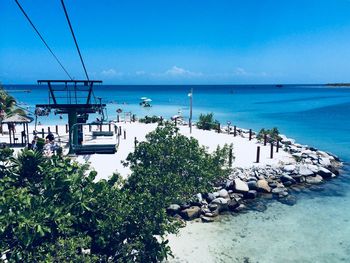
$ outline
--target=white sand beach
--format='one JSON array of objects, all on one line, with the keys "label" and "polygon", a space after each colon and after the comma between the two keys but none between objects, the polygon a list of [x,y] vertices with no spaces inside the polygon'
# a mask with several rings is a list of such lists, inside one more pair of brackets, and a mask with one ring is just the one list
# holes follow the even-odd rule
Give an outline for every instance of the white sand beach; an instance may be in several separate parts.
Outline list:
[{"label": "white sand beach", "polygon": [[[253,166],[257,166],[274,165],[286,163],[291,163],[295,162],[291,155],[281,149],[276,154],[276,148],[274,148],[274,155],[272,160],[270,157],[270,145],[264,146],[254,138],[250,142],[247,133],[244,138],[243,135],[238,135],[234,138],[233,134],[221,133],[214,131],[207,131],[198,129],[194,126],[191,134],[188,126],[179,126],[180,133],[186,136],[196,138],[200,145],[206,146],[209,152],[214,151],[218,146],[222,146],[233,143],[233,150],[235,158],[233,163],[233,167],[240,167],[245,168]],[[121,127],[122,133],[116,154],[94,154],[78,155],[75,159],[81,163],[89,162],[92,169],[98,171],[97,180],[102,179],[106,179],[115,172],[119,172],[123,178],[127,178],[130,173],[129,168],[123,166],[122,161],[126,159],[129,153],[134,150],[134,142],[135,138],[139,141],[144,141],[146,135],[157,127],[157,124],[130,123],[121,122],[115,124]],[[68,135],[66,132],[66,127],[62,125],[58,127],[58,135],[57,137],[55,125],[41,125],[36,128],[40,132],[43,128],[46,134],[49,127],[56,137],[56,141],[60,141],[59,144],[65,148],[65,153],[69,151],[66,143],[68,140]],[[0,142],[9,142],[8,134],[5,133],[0,136]],[[260,162],[256,164],[256,158],[257,146],[261,147],[260,158]],[[30,141],[33,136],[34,125],[29,125]],[[20,137],[20,128],[18,126],[17,137]],[[104,126],[104,130],[108,130],[108,126]],[[126,133],[126,139],[124,139],[124,130]]]}]

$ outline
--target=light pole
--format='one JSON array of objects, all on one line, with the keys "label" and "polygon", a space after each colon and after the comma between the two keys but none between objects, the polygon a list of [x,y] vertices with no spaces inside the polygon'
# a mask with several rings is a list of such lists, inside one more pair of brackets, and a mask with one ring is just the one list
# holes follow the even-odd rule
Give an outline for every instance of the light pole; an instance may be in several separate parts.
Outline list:
[{"label": "light pole", "polygon": [[193,102],[193,88],[191,88],[191,90],[189,94],[188,95],[190,99],[190,115],[189,120],[190,134],[192,133],[192,108],[193,104],[192,106]]}]

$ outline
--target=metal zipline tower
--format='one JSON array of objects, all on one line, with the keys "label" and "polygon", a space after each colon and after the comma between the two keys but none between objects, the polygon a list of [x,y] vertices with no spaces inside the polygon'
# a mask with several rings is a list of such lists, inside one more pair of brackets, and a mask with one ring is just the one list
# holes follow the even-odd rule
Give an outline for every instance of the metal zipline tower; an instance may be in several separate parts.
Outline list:
[{"label": "metal zipline tower", "polygon": [[[102,80],[38,80],[39,85],[43,84],[48,86],[49,99],[47,104],[37,104],[36,107],[40,116],[40,111],[49,112],[53,109],[56,114],[68,114],[68,119],[69,133],[72,133],[73,144],[78,144],[79,133],[83,131],[79,131],[75,124],[80,123],[86,123],[89,114],[94,113],[102,113],[106,106],[106,104],[102,104],[101,101],[97,101],[93,91],[94,84],[102,83]],[[69,153],[73,153],[73,150],[70,146]]]}]

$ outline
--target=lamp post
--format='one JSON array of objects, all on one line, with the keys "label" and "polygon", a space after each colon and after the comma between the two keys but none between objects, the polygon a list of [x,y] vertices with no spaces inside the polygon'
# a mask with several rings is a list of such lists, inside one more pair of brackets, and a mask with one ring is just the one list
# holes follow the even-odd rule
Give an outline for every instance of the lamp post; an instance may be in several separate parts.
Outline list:
[{"label": "lamp post", "polygon": [[190,134],[192,133],[192,115],[193,99],[193,88],[191,88],[191,90],[189,94],[188,95],[190,99],[190,115],[189,120]]}]

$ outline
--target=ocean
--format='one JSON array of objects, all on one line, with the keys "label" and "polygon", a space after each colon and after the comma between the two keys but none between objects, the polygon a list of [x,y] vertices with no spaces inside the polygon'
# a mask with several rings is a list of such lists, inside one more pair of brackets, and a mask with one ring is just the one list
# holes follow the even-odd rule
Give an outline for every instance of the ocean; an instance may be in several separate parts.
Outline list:
[{"label": "ocean", "polygon": [[[102,85],[95,88],[95,95],[108,105],[107,116],[110,121],[117,118],[116,110],[120,108],[125,112],[131,112],[139,117],[147,115],[158,115],[167,118],[180,113],[187,119],[189,115],[189,99],[188,94],[193,88],[193,115],[195,120],[203,113],[213,113],[215,118],[224,125],[229,121],[239,127],[258,131],[262,128],[278,127],[281,133],[297,140],[298,143],[311,145],[339,156],[346,164],[340,177],[323,185],[319,192],[306,190],[300,193],[294,193],[298,198],[297,205],[289,206],[274,201],[266,203],[267,209],[263,212],[252,211],[235,216],[229,215],[221,217],[219,222],[209,224],[191,223],[181,231],[179,236],[170,240],[175,256],[174,262],[350,262],[350,256],[350,176],[348,164],[350,160],[350,88],[342,87],[331,87],[320,85],[285,85],[278,87],[274,85],[166,86],[125,86]],[[6,89],[20,101],[22,107],[28,107],[32,112],[36,104],[48,102],[48,93],[46,87],[31,85],[5,85]],[[65,119],[61,120],[53,114],[49,117],[39,117],[40,123],[65,123]],[[140,97],[152,98],[152,107],[146,108],[139,106]],[[16,90],[30,90],[30,93],[16,92]],[[97,115],[91,117],[90,121],[96,119]]]}]

